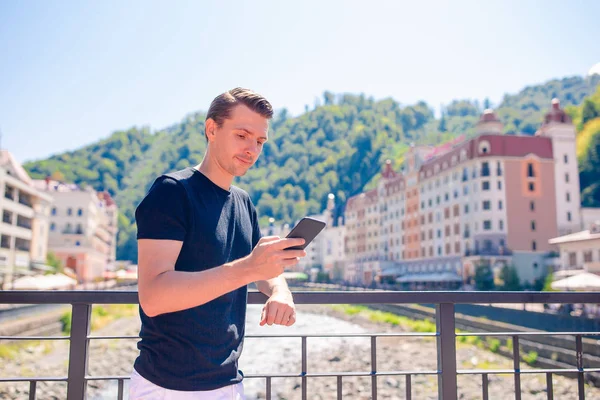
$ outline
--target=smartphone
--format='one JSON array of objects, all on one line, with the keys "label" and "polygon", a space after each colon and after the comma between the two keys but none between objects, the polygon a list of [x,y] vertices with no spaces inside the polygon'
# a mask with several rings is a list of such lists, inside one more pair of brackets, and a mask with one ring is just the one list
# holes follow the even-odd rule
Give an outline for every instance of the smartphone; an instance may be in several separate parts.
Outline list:
[{"label": "smartphone", "polygon": [[299,222],[290,232],[285,238],[301,238],[305,239],[305,243],[301,246],[297,246],[286,248],[286,250],[301,250],[305,249],[316,236],[325,228],[326,224],[325,222],[312,218],[308,217],[303,217]]}]

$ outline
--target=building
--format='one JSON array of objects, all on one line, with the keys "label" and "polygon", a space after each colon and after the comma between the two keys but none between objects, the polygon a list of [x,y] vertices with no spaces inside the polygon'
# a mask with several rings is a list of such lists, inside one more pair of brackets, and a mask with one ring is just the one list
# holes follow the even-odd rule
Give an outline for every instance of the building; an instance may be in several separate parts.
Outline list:
[{"label": "building", "polygon": [[[341,217],[336,220],[334,216],[335,198],[334,194],[329,194],[328,199],[327,206],[323,213],[316,215],[310,215],[309,217],[326,222],[326,226],[312,242],[306,247],[307,256],[301,259],[298,265],[292,269],[296,272],[306,272],[308,273],[322,271],[328,274],[331,279],[342,280],[346,257],[345,250],[345,226]],[[276,236],[284,237],[293,229],[287,224],[280,226],[276,224],[274,218],[269,218],[269,226],[261,228],[261,232],[263,236],[278,235]]]},{"label": "building", "polygon": [[0,191],[4,194],[0,198],[0,207],[2,214],[2,222],[0,226],[0,279],[0,288],[10,288],[10,284],[18,275],[29,274],[34,268],[43,268],[46,262],[49,224],[48,217],[52,198],[34,187],[33,182],[27,173],[8,151],[0,150]]},{"label": "building", "polygon": [[589,225],[589,229],[550,239],[549,244],[558,246],[560,257],[560,267],[558,271],[562,271],[558,275],[567,275],[571,272],[583,271],[598,274],[600,274],[600,220]]},{"label": "building", "polygon": [[515,265],[522,283],[531,283],[546,273],[547,255],[554,248],[548,240],[562,233],[576,232],[581,224],[578,171],[575,149],[575,129],[566,113],[561,109],[557,100],[553,100],[551,108],[535,136],[502,134],[503,125],[491,110],[486,110],[476,127],[477,136],[469,140],[458,140],[440,147],[412,146],[405,156],[402,173],[393,172],[390,161],[386,164],[377,188],[350,198],[346,207],[346,248],[349,264],[346,273],[347,279],[369,284],[373,279],[401,282],[412,288],[444,287],[453,288],[472,280],[477,266],[488,265],[497,273],[506,265]]},{"label": "building", "polygon": [[44,191],[52,197],[54,203],[50,212],[49,248],[62,262],[64,266],[75,271],[78,281],[82,283],[102,279],[107,268],[116,260],[116,249],[118,208],[108,192],[97,192],[90,188],[83,188],[74,184],[66,184],[48,179],[35,181],[36,188]]}]

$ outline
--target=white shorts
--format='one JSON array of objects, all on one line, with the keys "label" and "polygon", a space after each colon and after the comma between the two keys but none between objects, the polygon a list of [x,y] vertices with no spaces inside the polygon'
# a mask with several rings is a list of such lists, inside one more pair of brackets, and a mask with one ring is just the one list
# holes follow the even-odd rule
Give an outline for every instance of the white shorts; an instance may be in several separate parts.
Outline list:
[{"label": "white shorts", "polygon": [[156,385],[143,377],[133,368],[130,381],[129,392],[129,400],[245,400],[243,385],[242,383],[227,386],[219,389],[207,391],[179,391],[166,389]]}]

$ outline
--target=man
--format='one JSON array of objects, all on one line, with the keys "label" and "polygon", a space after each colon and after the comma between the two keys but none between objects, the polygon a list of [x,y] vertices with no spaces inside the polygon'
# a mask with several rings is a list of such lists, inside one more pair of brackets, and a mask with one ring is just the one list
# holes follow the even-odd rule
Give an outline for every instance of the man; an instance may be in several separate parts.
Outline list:
[{"label": "man", "polygon": [[242,375],[238,368],[238,359],[242,350],[247,296],[247,283],[256,282],[258,289],[269,297],[263,309],[260,324],[293,325],[296,317],[292,296],[281,273],[307,254],[302,250],[284,250],[290,247],[303,244],[305,240],[274,237],[261,238],[256,211],[247,193],[231,184],[235,176],[243,176],[257,160],[268,137],[268,122],[273,113],[270,103],[261,96],[247,89],[237,88],[217,96],[210,105],[205,124],[207,150],[201,163],[197,166],[161,176],[156,180],[137,209],[140,318],[142,322],[138,346],[140,353],[135,362],[130,387],[130,399],[243,399]]}]

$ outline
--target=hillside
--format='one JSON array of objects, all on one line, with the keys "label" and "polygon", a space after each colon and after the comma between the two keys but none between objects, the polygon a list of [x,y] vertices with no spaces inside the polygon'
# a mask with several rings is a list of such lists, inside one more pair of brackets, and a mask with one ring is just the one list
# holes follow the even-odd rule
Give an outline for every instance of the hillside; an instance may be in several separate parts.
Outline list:
[{"label": "hillside", "polygon": [[[319,212],[325,205],[328,193],[334,193],[341,208],[347,198],[363,190],[367,184],[373,185],[384,160],[390,157],[398,168],[403,154],[410,143],[436,144],[461,134],[473,135],[476,121],[485,106],[468,100],[457,100],[446,106],[440,119],[435,118],[432,108],[423,102],[406,106],[391,99],[375,100],[365,96],[324,92],[321,105],[295,118],[290,118],[285,109],[278,112],[271,124],[270,138],[256,166],[236,183],[249,192],[263,221],[272,215],[279,221],[292,222],[307,214]],[[46,160],[31,162],[24,166],[34,179],[50,175],[113,193],[120,208],[118,258],[137,260],[137,251],[133,219],[135,208],[156,176],[164,172],[182,168],[199,163],[205,150],[204,127],[204,113],[191,113],[179,123],[160,131],[152,132],[147,128],[134,128],[116,132],[106,139],[77,150],[53,156]],[[600,82],[600,75],[586,78],[565,78],[526,88],[518,94],[505,96],[497,111],[508,133],[521,129],[530,134],[537,128],[553,97],[559,97],[564,105],[579,106],[584,98],[591,95]]]}]

